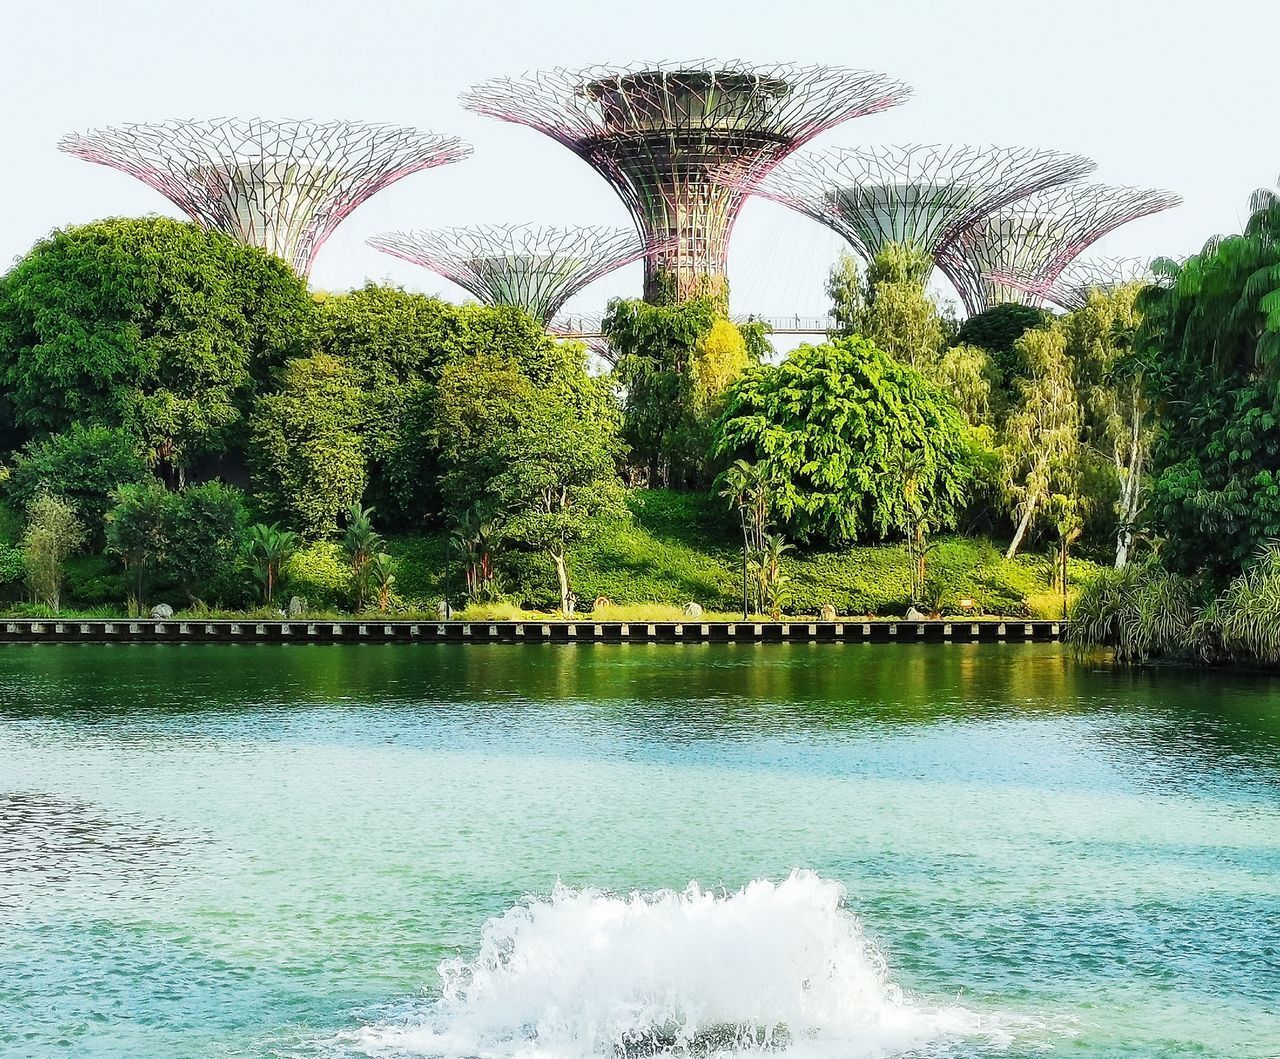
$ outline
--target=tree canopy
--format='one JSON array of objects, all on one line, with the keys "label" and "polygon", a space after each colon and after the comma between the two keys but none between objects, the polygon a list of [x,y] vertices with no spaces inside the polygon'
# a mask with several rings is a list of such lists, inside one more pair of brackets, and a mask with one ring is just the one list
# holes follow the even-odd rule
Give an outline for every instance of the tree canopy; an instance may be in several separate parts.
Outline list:
[{"label": "tree canopy", "polygon": [[918,503],[930,512],[933,527],[953,525],[972,461],[965,425],[955,407],[919,373],[862,338],[854,337],[818,346],[801,346],[778,365],[751,367],[729,392],[727,407],[719,423],[717,450],[723,457],[761,464],[776,486],[775,511],[796,536],[840,543],[866,536],[885,537],[908,522],[910,505],[899,470],[903,453],[919,454],[919,467],[913,483]]},{"label": "tree canopy", "polygon": [[279,259],[224,235],[187,223],[157,217],[110,220],[54,231],[0,279],[0,381],[7,393],[3,414],[10,432],[29,437],[68,429],[74,422],[123,428],[138,437],[150,462],[180,478],[199,458],[233,448],[255,392],[278,364],[310,347],[313,306],[304,283]]}]

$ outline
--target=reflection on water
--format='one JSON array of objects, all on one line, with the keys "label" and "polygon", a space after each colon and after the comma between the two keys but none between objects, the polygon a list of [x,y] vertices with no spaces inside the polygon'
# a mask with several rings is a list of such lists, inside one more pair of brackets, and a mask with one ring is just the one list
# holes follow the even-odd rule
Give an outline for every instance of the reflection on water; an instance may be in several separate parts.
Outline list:
[{"label": "reflection on water", "polygon": [[[1035,1055],[1044,1047],[1091,1059],[1194,1055],[1228,1059],[1275,1059],[1280,1010],[1280,683],[1262,676],[1102,669],[1051,645],[505,646],[63,646],[0,651],[0,1013],[0,1055],[176,1056],[357,1055],[365,1026],[438,1034],[437,1008],[441,960],[475,968],[496,924],[518,907],[572,909],[583,921],[530,937],[615,938],[620,894],[785,881],[796,868],[818,873],[779,920],[818,908],[821,887],[842,885],[874,951],[886,954],[885,988],[903,989],[903,1012],[960,1010],[1013,1040],[968,1033],[928,1038],[952,1056]],[[742,923],[737,934],[718,926],[702,973],[744,967],[758,929]],[[537,976],[507,980],[502,1002],[531,1019],[540,1006]],[[559,878],[578,899],[528,905],[525,894],[550,894]],[[761,1011],[792,1010],[762,986]],[[643,941],[657,968],[672,943]],[[666,1041],[667,1024],[639,1031],[645,1042]],[[874,1038],[843,1043],[844,1059]]]}]

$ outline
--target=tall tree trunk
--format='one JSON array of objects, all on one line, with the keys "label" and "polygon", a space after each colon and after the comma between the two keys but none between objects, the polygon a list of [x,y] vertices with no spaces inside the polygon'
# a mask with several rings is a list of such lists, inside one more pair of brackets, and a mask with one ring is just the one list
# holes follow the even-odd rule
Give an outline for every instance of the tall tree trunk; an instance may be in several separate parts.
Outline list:
[{"label": "tall tree trunk", "polygon": [[564,616],[570,617],[570,609],[569,602],[570,590],[565,553],[552,551],[551,555],[556,571],[559,586],[561,603],[561,611]]},{"label": "tall tree trunk", "polygon": [[1144,470],[1144,454],[1142,450],[1140,417],[1136,409],[1132,417],[1132,428],[1130,437],[1128,474],[1122,476],[1122,487],[1119,508],[1119,520],[1115,566],[1118,571],[1127,565],[1129,551],[1132,546],[1135,525],[1140,511],[1142,478]]},{"label": "tall tree trunk", "polygon": [[1006,560],[1012,559],[1016,554],[1028,529],[1038,504],[1038,494],[1028,498],[1021,519],[1005,555]]}]

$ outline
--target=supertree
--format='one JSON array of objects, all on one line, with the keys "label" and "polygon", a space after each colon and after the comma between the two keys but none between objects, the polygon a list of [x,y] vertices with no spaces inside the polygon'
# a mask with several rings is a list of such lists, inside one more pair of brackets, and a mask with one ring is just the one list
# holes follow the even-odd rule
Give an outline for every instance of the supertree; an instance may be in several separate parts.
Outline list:
[{"label": "supertree", "polygon": [[227,118],[124,125],[68,135],[58,144],[63,151],[131,174],[167,197],[194,221],[274,253],[289,262],[300,275],[308,276],[314,256],[341,221],[369,197],[408,174],[465,158],[472,149],[456,139],[400,126],[339,121],[321,122]]},{"label": "supertree", "polygon": [[1081,156],[1049,150],[964,146],[886,146],[797,153],[775,169],[758,187],[756,193],[797,210],[842,235],[867,262],[890,243],[908,244],[934,258],[942,247],[976,221],[1035,192],[1081,178],[1095,167],[1093,162]]},{"label": "supertree", "polygon": [[972,224],[939,251],[937,264],[959,292],[969,314],[976,314],[1003,302],[1030,304],[1039,302],[1073,260],[1093,243],[1128,222],[1174,207],[1182,201],[1177,195],[1164,191],[1097,184],[1067,184],[1041,191]]},{"label": "supertree", "polygon": [[1082,308],[1088,303],[1090,293],[1096,290],[1108,292],[1129,284],[1154,282],[1150,259],[1134,257],[1107,257],[1072,261],[1047,287],[1033,287],[1018,276],[996,276],[996,280],[1004,280],[1031,295],[1070,311]]},{"label": "supertree", "polygon": [[476,85],[460,97],[468,109],[536,129],[572,150],[608,181],[625,204],[645,240],[660,248],[646,259],[645,299],[657,302],[707,295],[727,302],[727,242],[745,198],[774,165],[815,136],[846,120],[887,109],[906,100],[910,89],[879,73],[826,67],[754,66],[740,62],[724,64],[701,62],[544,71],[515,79],[499,78]]},{"label": "supertree", "polygon": [[487,304],[518,306],[546,326],[569,298],[584,287],[612,271],[645,256],[649,249],[633,230],[597,227],[552,228],[527,225],[489,225],[387,233],[367,240],[375,248],[435,271],[465,289]]}]

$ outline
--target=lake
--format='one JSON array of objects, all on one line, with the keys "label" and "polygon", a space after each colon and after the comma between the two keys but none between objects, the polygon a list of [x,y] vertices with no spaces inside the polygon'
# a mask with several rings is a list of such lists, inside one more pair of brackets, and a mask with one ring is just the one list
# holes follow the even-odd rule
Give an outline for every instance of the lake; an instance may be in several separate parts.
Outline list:
[{"label": "lake", "polygon": [[20,1057],[473,1057],[559,1059],[769,1051],[802,1059],[1024,1056],[1269,1058],[1280,1056],[1280,681],[1246,674],[1115,670],[1055,645],[44,646],[0,648],[0,1055]]}]

